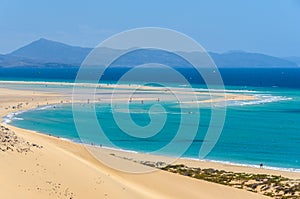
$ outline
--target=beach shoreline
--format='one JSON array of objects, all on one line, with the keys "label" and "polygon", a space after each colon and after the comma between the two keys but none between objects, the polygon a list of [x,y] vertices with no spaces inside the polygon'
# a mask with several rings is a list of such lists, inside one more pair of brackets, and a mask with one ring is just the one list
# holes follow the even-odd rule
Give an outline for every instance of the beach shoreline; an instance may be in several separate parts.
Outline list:
[{"label": "beach shoreline", "polygon": [[[264,168],[260,168],[260,165],[239,163],[223,160],[225,161],[211,159],[207,159],[203,160],[191,157],[180,157],[180,159],[189,162],[191,161],[213,163],[224,165],[238,166],[242,167],[258,169],[264,169],[278,171],[290,172],[295,173],[299,173],[300,171],[294,168],[274,167],[265,165]],[[4,121],[2,121],[2,124],[6,124],[10,125],[12,119],[21,113],[28,111],[40,109],[44,109],[53,107],[58,106],[62,104],[68,104],[72,105],[71,98],[70,96],[64,96],[60,93],[55,95],[66,98],[65,99],[55,100],[51,102],[43,103],[43,101],[37,102],[38,106],[31,106],[27,108],[10,113],[6,116],[1,115],[2,119],[4,118]],[[74,86],[76,83],[62,82],[43,82],[39,81],[35,82],[29,81],[30,82],[22,81],[0,81],[0,82],[14,85],[15,84],[33,84],[33,83],[41,85],[47,85]],[[125,84],[123,85],[116,85],[112,84],[108,85],[104,84],[101,84],[102,87],[109,88],[114,88],[119,87],[122,89],[126,89],[130,88],[130,89],[139,87],[139,85],[133,84],[129,86]],[[237,94],[227,98],[231,99],[240,100],[245,99],[249,100],[254,99],[250,96],[242,96],[241,94]],[[137,153],[146,154],[142,152],[130,150],[125,150],[112,148],[108,148],[104,146],[102,147],[114,151],[128,152],[128,154]],[[83,83],[82,86],[93,87],[97,87],[97,84],[93,84]],[[78,144],[82,144],[89,145],[88,143],[80,143],[70,139],[68,141],[74,142]],[[213,101],[206,100],[202,100],[210,103]],[[171,156],[168,158],[179,159]],[[36,133],[47,134],[42,132],[38,132]],[[145,87],[148,89],[154,89],[149,87]],[[234,89],[230,91],[234,94]],[[166,155],[156,155],[164,157]],[[96,102],[99,103],[107,103],[105,102]],[[147,101],[147,98],[142,99]],[[159,88],[154,87],[155,90]],[[67,138],[60,138],[64,139],[68,140]],[[117,101],[120,99],[114,99]],[[255,93],[254,91],[250,93]],[[80,103],[82,102],[77,102]]]},{"label": "beach shoreline", "polygon": [[[85,180],[89,177],[93,180],[93,175],[98,172],[102,173],[109,173],[110,176],[114,176],[112,179],[108,178],[107,181],[112,183],[111,187],[104,190],[96,190],[85,187],[84,191],[89,190],[86,194],[87,198],[93,198],[98,194],[103,194],[107,189],[113,196],[116,185],[120,183],[130,191],[126,192],[129,196],[137,196],[141,198],[151,198],[156,195],[158,199],[172,196],[179,198],[184,195],[188,195],[192,198],[198,198],[199,194],[206,196],[202,198],[236,198],[232,196],[248,198],[265,198],[264,196],[247,192],[230,187],[225,187],[215,184],[198,180],[190,179],[161,171],[157,171],[146,174],[142,174],[137,177],[136,175],[128,174],[112,169],[95,159],[87,150],[83,145],[63,139],[59,139],[55,137],[1,123],[4,126],[15,132],[17,136],[29,141],[43,146],[43,149],[34,149],[34,153],[29,155],[21,160],[17,158],[21,155],[12,153],[5,154],[1,160],[1,165],[6,164],[7,159],[11,162],[19,164],[15,167],[21,167],[20,162],[27,164],[32,160],[36,166],[38,157],[46,157],[45,160],[40,160],[43,164],[47,165],[49,170],[58,172],[62,175],[69,169],[71,165],[66,161],[82,165],[71,169],[72,175],[78,174],[77,178],[81,178]],[[15,111],[24,111],[38,107],[53,104],[70,103],[71,99],[69,96],[58,93],[5,89],[1,88],[0,93],[6,97],[1,99],[0,116],[2,118]],[[258,173],[273,175],[279,175],[294,179],[300,179],[300,173],[240,166],[214,162],[193,160],[181,158],[173,163],[182,164],[193,167],[208,168],[212,168],[235,172]],[[172,157],[150,155],[141,153],[130,153],[123,151],[119,151],[102,147],[100,150],[102,156],[111,158],[111,154],[113,153],[120,157],[132,158],[140,161],[144,160],[151,161],[161,161],[168,160]],[[182,184],[189,185],[191,190],[184,190],[180,189],[171,194],[165,190],[172,189],[170,184],[165,184],[162,188],[154,187],[158,190],[152,191],[145,188],[149,185],[146,181],[154,182],[162,177],[168,180],[173,179]],[[74,189],[74,198],[81,198],[85,194],[80,191],[80,186],[68,179],[67,175],[65,175],[67,180],[61,180],[62,176],[52,175],[51,172],[45,174],[46,178],[58,179]],[[46,192],[35,190],[33,198],[38,198],[41,196],[54,197],[55,193],[50,194]],[[10,177],[10,182],[8,184],[10,190],[18,187],[18,180],[23,178],[18,178]],[[54,161],[61,158],[62,163],[67,165],[65,169],[57,168],[57,165],[53,166],[48,158]],[[145,166],[132,163],[117,157],[117,161],[129,166],[139,168]],[[5,166],[2,172],[6,172],[5,176],[9,176],[10,172],[16,172],[16,169]],[[90,172],[90,176],[84,177],[77,172],[81,169]],[[34,178],[33,182],[25,178],[22,182],[28,186],[38,179]],[[124,194],[124,189],[115,192],[115,194]],[[25,193],[29,196],[28,190],[20,190],[20,193]],[[124,181],[124,177],[129,178],[128,182]],[[199,185],[206,188],[199,189]],[[220,191],[219,197],[215,193]],[[20,103],[22,107],[16,108]],[[38,188],[31,187],[30,190]],[[30,193],[30,197],[34,193]]]}]

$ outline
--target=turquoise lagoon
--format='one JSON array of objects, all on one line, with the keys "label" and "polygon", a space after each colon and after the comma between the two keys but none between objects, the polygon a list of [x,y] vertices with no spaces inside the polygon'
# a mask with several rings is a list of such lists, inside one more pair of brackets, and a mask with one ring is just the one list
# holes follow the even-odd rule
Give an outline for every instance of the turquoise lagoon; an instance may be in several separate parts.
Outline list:
[{"label": "turquoise lagoon", "polygon": [[[227,113],[224,127],[217,143],[213,149],[205,158],[205,160],[218,161],[230,163],[257,166],[262,163],[267,167],[278,169],[286,169],[296,171],[300,171],[300,89],[268,88],[249,88],[234,86],[236,87],[227,87],[227,89],[258,96],[258,100],[254,101],[238,101],[229,103],[227,107]],[[125,150],[148,153],[157,151],[169,143],[176,134],[179,126],[182,114],[192,114],[195,110],[190,107],[181,109],[176,102],[169,102],[160,102],[167,114],[167,122],[158,134],[148,138],[136,138],[125,133],[116,124],[112,112],[117,111],[120,115],[127,114],[124,110],[124,106],[120,104],[112,110],[110,105],[102,103],[96,104],[96,111],[99,122],[110,142],[99,139],[92,128],[89,128],[90,119],[87,117],[82,118],[86,124],[86,131],[79,136],[73,119],[72,104],[67,104],[52,106],[40,107],[36,109],[9,115],[4,119],[6,123],[10,123],[15,126],[61,137],[77,142],[112,147]],[[209,124],[211,113],[210,108],[203,107],[200,111],[201,115],[200,119],[200,123],[196,137],[192,140],[188,140],[188,131],[182,134],[176,145],[179,149],[186,142],[191,142],[189,147],[182,156],[186,158],[198,158],[199,150],[203,142]],[[150,121],[148,111],[152,104],[148,103],[143,104],[137,103],[130,104],[130,114],[135,123],[141,126],[146,126]],[[88,112],[93,110],[87,105],[82,105],[82,112]],[[162,155],[172,156],[172,149]],[[37,90],[43,89],[43,86],[37,86]],[[54,86],[54,89],[59,89]]]}]

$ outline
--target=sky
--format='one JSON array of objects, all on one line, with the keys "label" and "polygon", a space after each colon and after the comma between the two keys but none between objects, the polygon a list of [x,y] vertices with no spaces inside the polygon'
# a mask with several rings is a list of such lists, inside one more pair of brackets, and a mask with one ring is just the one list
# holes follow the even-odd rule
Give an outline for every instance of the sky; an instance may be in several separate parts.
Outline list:
[{"label": "sky", "polygon": [[149,1],[143,0],[111,0],[107,1],[95,0],[78,1],[66,0],[0,0],[0,54],[8,53],[39,38],[45,38],[73,45],[88,47],[94,47],[105,39],[119,32],[134,28],[149,27],[159,27],[173,29],[183,33],[193,38],[207,50],[221,53],[232,50],[239,50],[262,53],[281,57],[292,56],[300,56],[300,0],[185,0],[153,0]]}]

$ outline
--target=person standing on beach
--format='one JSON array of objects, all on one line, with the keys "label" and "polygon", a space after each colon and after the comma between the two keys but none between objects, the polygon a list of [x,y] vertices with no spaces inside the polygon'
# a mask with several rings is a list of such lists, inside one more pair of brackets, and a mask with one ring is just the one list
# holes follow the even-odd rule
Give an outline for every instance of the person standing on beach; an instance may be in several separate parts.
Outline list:
[{"label": "person standing on beach", "polygon": [[263,168],[263,163],[260,163],[260,168]]}]

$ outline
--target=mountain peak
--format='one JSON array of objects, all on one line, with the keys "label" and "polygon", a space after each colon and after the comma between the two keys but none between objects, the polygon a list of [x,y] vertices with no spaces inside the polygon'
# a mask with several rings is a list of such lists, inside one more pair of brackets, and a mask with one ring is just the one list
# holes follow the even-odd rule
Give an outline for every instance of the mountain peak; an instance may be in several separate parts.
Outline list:
[{"label": "mountain peak", "polygon": [[35,41],[50,41],[48,39],[44,38],[40,37],[42,38],[40,38],[37,40]]},{"label": "mountain peak", "polygon": [[225,54],[244,54],[245,52],[245,54],[249,52],[247,52],[242,50],[231,50],[224,53]]},{"label": "mountain peak", "polygon": [[69,45],[59,42],[51,40],[45,38],[41,38],[37,40],[36,40],[13,52],[10,54],[13,54],[20,50],[20,49],[32,47],[36,47],[40,45],[43,47],[52,46],[56,46],[57,48],[58,44],[60,46],[65,46],[65,47],[69,46]]},{"label": "mountain peak", "polygon": [[[55,42],[57,41],[53,41],[45,38],[40,38],[37,40],[32,42],[32,43],[37,42]],[[59,43],[58,41],[57,43]]]},{"label": "mountain peak", "polygon": [[11,56],[30,59],[38,61],[40,63],[51,63],[72,64],[79,65],[91,50],[92,49],[72,46],[59,42],[43,38],[41,38],[26,45],[16,50],[7,55]]}]

